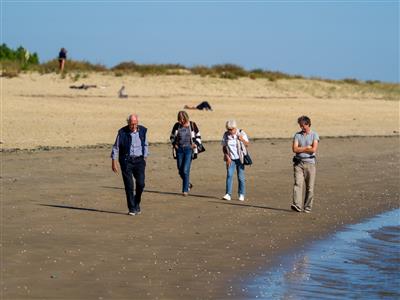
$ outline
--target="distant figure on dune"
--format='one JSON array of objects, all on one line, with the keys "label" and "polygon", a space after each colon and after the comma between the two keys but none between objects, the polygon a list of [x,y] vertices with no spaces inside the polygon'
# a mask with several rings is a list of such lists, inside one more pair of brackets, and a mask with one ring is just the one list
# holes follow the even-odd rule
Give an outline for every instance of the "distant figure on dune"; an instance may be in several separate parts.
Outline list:
[{"label": "distant figure on dune", "polygon": [[118,97],[121,98],[128,98],[128,96],[125,91],[125,86],[122,86],[118,93]]},{"label": "distant figure on dune", "polygon": [[196,106],[192,106],[186,105],[185,104],[184,109],[193,109],[204,110],[209,111],[207,110],[213,111],[211,107],[211,106],[208,101],[204,101],[202,102]]},{"label": "distant figure on dune", "polygon": [[[313,202],[314,186],[316,174],[316,163],[315,154],[317,151],[319,141],[319,137],[317,133],[311,130],[311,121],[309,117],[305,116],[298,117],[298,123],[301,129],[302,130],[295,134],[293,139],[292,150],[295,154],[293,158],[294,175],[293,202],[291,206],[292,210],[299,212],[311,213]],[[303,188],[305,185],[305,198],[303,202]]]},{"label": "distant figure on dune", "polygon": [[65,62],[67,58],[67,50],[65,48],[61,48],[59,54],[58,58],[59,64],[59,68],[60,72],[63,72],[65,64]]}]

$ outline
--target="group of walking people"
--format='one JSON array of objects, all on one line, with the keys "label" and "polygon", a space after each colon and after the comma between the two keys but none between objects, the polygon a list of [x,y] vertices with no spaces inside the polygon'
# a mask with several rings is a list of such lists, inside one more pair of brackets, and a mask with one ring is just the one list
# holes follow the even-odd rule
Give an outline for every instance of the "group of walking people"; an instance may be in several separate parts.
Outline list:
[{"label": "group of walking people", "polygon": [[[145,185],[145,174],[146,160],[149,154],[147,135],[147,128],[139,124],[138,114],[130,114],[127,119],[127,125],[119,129],[111,154],[113,172],[119,173],[117,162],[119,162],[125,189],[128,208],[128,214],[133,216],[141,213],[141,198]],[[319,137],[317,133],[311,130],[311,120],[306,116],[302,116],[297,119],[301,130],[294,135],[292,149],[295,154],[293,158],[294,177],[293,200],[291,207],[293,211],[310,213],[313,205],[313,194],[316,172],[316,160],[315,156],[318,148]],[[178,172],[182,182],[182,196],[188,196],[193,185],[190,181],[190,172],[192,160],[197,158],[198,154],[205,151],[201,138],[200,130],[196,123],[190,120],[187,111],[178,111],[177,121],[172,128],[170,138],[174,158],[176,159]],[[238,201],[245,201],[246,190],[245,179],[245,162],[248,155],[247,149],[250,143],[248,136],[243,130],[239,129],[235,120],[228,120],[225,125],[226,129],[221,142],[223,157],[226,164],[226,184],[225,195],[221,198],[231,202],[232,196],[233,179],[236,170],[238,182]],[[303,199],[303,191],[305,185],[305,196]]]}]

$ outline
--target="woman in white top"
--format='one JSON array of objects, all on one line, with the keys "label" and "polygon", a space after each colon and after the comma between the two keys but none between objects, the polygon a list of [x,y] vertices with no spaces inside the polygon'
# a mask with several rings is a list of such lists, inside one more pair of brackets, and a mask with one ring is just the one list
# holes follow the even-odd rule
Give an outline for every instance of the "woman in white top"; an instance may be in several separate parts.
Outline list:
[{"label": "woman in white top", "polygon": [[233,180],[233,176],[236,168],[238,180],[238,185],[239,201],[244,201],[245,197],[245,174],[244,157],[247,153],[247,149],[246,149],[249,144],[249,140],[245,132],[241,130],[237,129],[237,125],[235,120],[230,120],[226,122],[226,127],[227,131],[224,133],[222,141],[222,148],[224,155],[224,160],[226,163],[227,170],[226,185],[226,193],[223,199],[230,201],[232,192]]}]

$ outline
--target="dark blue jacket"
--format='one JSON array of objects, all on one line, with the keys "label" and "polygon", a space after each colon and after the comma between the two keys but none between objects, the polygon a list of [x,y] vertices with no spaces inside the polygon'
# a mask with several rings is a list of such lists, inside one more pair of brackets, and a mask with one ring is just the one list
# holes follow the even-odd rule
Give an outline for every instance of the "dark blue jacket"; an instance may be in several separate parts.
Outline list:
[{"label": "dark blue jacket", "polygon": [[[120,164],[123,163],[128,160],[130,153],[130,149],[132,141],[131,131],[129,128],[129,126],[125,126],[118,131],[119,139],[119,152],[118,157]],[[139,138],[140,138],[142,146],[142,155],[144,155],[145,151],[145,145],[147,129],[146,127],[139,125],[138,126]]]}]

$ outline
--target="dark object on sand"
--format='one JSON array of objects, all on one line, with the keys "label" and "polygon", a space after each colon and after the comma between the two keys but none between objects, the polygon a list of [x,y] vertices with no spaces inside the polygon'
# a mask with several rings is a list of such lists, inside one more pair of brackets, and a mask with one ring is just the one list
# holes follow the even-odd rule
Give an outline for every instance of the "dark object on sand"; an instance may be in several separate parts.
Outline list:
[{"label": "dark object on sand", "polygon": [[192,106],[186,105],[185,104],[184,109],[192,109],[205,110],[209,111],[207,110],[213,111],[211,107],[211,106],[208,101],[204,101],[202,102],[196,106]]},{"label": "dark object on sand", "polygon": [[91,88],[97,88],[97,85],[89,85],[83,84],[79,86],[77,86],[73,85],[69,87],[72,89],[86,89],[84,90]]}]

